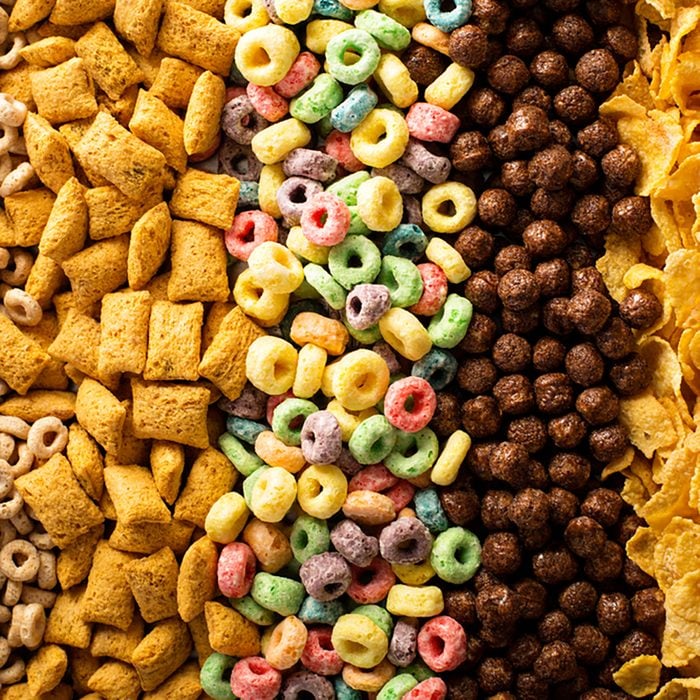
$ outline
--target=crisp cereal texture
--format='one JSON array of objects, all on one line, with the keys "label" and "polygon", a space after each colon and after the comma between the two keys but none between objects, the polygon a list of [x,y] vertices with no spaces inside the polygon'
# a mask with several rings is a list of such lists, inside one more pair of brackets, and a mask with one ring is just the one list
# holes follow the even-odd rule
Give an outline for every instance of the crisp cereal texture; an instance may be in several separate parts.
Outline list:
[{"label": "crisp cereal texture", "polygon": [[79,537],[61,551],[57,561],[57,577],[62,589],[66,590],[84,582],[89,573],[97,544],[102,538],[105,526],[101,523]]},{"label": "crisp cereal texture", "polygon": [[153,50],[158,29],[158,24],[164,0],[117,0],[114,10],[114,22],[117,32],[123,37],[134,45],[139,53],[144,56],[149,56]]},{"label": "crisp cereal texture", "polygon": [[168,547],[180,557],[186,550],[191,539],[194,528],[191,524],[175,520],[168,524],[152,523],[141,523],[132,527],[117,524],[109,540],[111,546],[119,550],[142,554],[152,554],[164,547]]},{"label": "crisp cereal texture", "polygon": [[91,653],[96,657],[109,657],[131,664],[131,657],[134,651],[144,637],[144,620],[135,614],[131,624],[126,630],[121,630],[105,625],[96,625],[94,630],[90,648]]},{"label": "crisp cereal texture", "polygon": [[115,509],[108,492],[105,489],[101,498],[99,504],[101,510],[103,514],[106,519],[116,521],[117,517]]},{"label": "crisp cereal texture", "polygon": [[123,127],[128,128],[129,122],[134,112],[139,90],[138,84],[135,84],[128,87],[119,98],[113,99],[103,92],[99,92],[97,96],[97,101],[100,108],[109,112]]},{"label": "crisp cereal texture", "polygon": [[240,186],[238,179],[224,174],[216,174],[204,172],[196,169],[189,169],[179,177],[171,198],[170,207],[173,215],[185,219],[189,219],[227,230],[231,225],[235,214]]},{"label": "crisp cereal texture", "polygon": [[14,246],[17,234],[5,211],[0,211],[0,246],[7,247]]},{"label": "crisp cereal texture", "polygon": [[204,536],[192,544],[186,552],[181,562],[177,585],[177,605],[179,615],[185,622],[189,622],[202,613],[206,602],[214,598],[216,590],[216,574],[218,555],[216,546],[208,537]]},{"label": "crisp cereal texture", "polygon": [[230,293],[226,268],[227,258],[222,234],[218,229],[195,222],[174,220],[172,224],[171,251],[171,274],[168,286],[168,296],[171,301],[226,301]]},{"label": "crisp cereal texture", "polygon": [[126,407],[106,388],[96,381],[86,378],[81,384],[77,392],[76,409],[76,416],[79,423],[108,453],[117,454],[121,446],[122,431],[126,417]]},{"label": "crisp cereal texture", "polygon": [[205,71],[197,80],[194,86],[184,119],[184,147],[189,155],[206,152],[215,145],[219,133],[222,110],[226,100],[226,87],[222,78],[209,71]]},{"label": "crisp cereal texture", "polygon": [[76,161],[82,170],[90,185],[94,187],[101,187],[111,185],[110,181],[101,175],[96,166],[93,162],[88,152],[84,153],[76,150],[78,145],[83,137],[88,131],[95,119],[84,119],[64,124],[58,127],[59,132],[65,139],[72,151]]},{"label": "crisp cereal texture", "polygon": [[164,57],[161,62],[155,80],[148,91],[161,100],[172,109],[186,109],[188,104],[195,84],[198,78],[203,73],[202,69],[178,58]]},{"label": "crisp cereal texture", "polygon": [[36,342],[23,333],[9,318],[0,314],[0,358],[0,376],[9,386],[20,394],[25,394],[40,375],[50,360],[48,353]]},{"label": "crisp cereal texture", "polygon": [[207,626],[205,613],[203,612],[187,623],[192,637],[199,664],[201,666],[214,651],[209,643],[209,634]]},{"label": "crisp cereal texture", "polygon": [[20,50],[20,54],[24,60],[31,64],[40,68],[46,68],[57,65],[69,60],[75,56],[75,42],[71,39],[67,37],[57,36],[52,36],[40,40],[26,46]]},{"label": "crisp cereal texture", "polygon": [[39,67],[21,62],[13,71],[3,71],[0,75],[0,91],[8,93],[25,104],[28,110],[34,110],[36,107],[32,95],[30,77],[32,73],[39,69]]},{"label": "crisp cereal texture", "polygon": [[[38,343],[46,351],[57,335],[59,330],[58,321],[55,313],[45,310],[39,323],[31,327],[25,327],[24,331],[27,336]],[[32,386],[37,390],[41,389],[62,391],[68,388],[68,379],[64,370],[64,364],[60,361],[52,358]]]},{"label": "crisp cereal texture", "polygon": [[50,17],[50,21],[57,25],[61,25],[76,26],[85,24],[109,17],[114,11],[114,0],[57,0]]},{"label": "crisp cereal texture", "polygon": [[62,420],[68,420],[75,415],[75,393],[67,391],[50,391],[38,390],[29,392],[24,396],[18,396],[10,397],[0,404],[0,415],[16,416],[30,423],[49,415],[54,415]]},{"label": "crisp cereal texture", "polygon": [[203,354],[211,345],[214,338],[218,332],[224,319],[231,310],[235,308],[235,304],[231,302],[215,302],[210,307],[202,331],[202,341],[201,346]]},{"label": "crisp cereal texture", "polygon": [[92,318],[96,318],[99,314],[100,306],[99,302],[95,302],[84,309],[80,307],[77,296],[72,292],[60,292],[53,297],[53,303],[56,313],[58,319],[59,325],[63,325],[71,312],[84,313]]},{"label": "crisp cereal texture", "polygon": [[224,0],[185,0],[186,4],[200,11],[213,16],[220,20],[223,19],[225,2]]},{"label": "crisp cereal texture", "polygon": [[134,432],[133,417],[133,401],[124,399],[123,404],[126,410],[126,414],[122,432],[122,437],[119,451],[114,455],[107,454],[105,458],[105,466],[120,465],[138,465],[145,464],[147,460],[149,451],[149,442],[136,436]]},{"label": "crisp cereal texture", "polygon": [[127,581],[144,620],[150,623],[176,616],[178,612],[177,605],[177,583],[179,571],[179,566],[171,548],[164,547],[150,556],[132,561],[126,568]]},{"label": "crisp cereal texture", "polygon": [[[72,700],[73,696],[73,690],[68,684],[61,684],[57,686],[52,690],[39,696],[33,694],[29,688],[28,683],[20,683],[11,686],[7,686],[3,691],[3,700]],[[88,700],[99,700],[99,698],[88,697]]]},{"label": "crisp cereal texture", "polygon": [[133,667],[118,661],[107,661],[95,672],[88,681],[88,687],[107,700],[137,700],[141,690],[138,676]]},{"label": "crisp cereal texture", "polygon": [[156,439],[167,440],[204,449],[209,443],[207,428],[207,411],[210,393],[206,387],[171,383],[148,383],[134,377],[131,382],[133,398],[134,428],[136,436],[145,439]]},{"label": "crisp cereal texture", "polygon": [[[143,214],[134,224],[130,239],[127,268],[129,286],[136,290],[142,289],[149,283],[164,261],[170,244],[171,230],[171,219],[168,206],[164,201]],[[152,296],[157,298],[154,292],[150,289]]]},{"label": "crisp cereal texture", "polygon": [[92,625],[83,619],[82,612],[85,595],[85,586],[77,586],[60,592],[48,617],[46,631],[44,637],[44,642],[66,645],[82,649],[88,649],[90,642],[92,630]]},{"label": "crisp cereal texture", "polygon": [[40,647],[28,662],[26,667],[27,685],[30,691],[36,695],[47,693],[55,688],[60,682],[68,666],[68,660],[66,652],[60,647],[56,645],[45,645]]},{"label": "crisp cereal texture", "polygon": [[74,423],[69,426],[66,454],[76,477],[84,490],[93,500],[99,501],[102,495],[104,484],[104,460],[96,442],[80,424]]},{"label": "crisp cereal texture", "polygon": [[238,657],[255,656],[260,653],[260,634],[257,626],[235,610],[216,602],[206,602],[205,607],[205,613],[209,635],[209,641],[213,649],[220,653]]},{"label": "crisp cereal texture", "polygon": [[15,486],[41,522],[58,547],[65,547],[97,525],[104,521],[102,514],[81,488],[71,469],[69,462],[62,454],[56,454],[48,460],[42,468],[28,473],[15,480]]},{"label": "crisp cereal texture", "polygon": [[13,233],[12,239],[8,240],[0,233],[0,243],[4,246],[17,246],[26,247],[38,245],[45,227],[49,219],[56,197],[51,191],[45,188],[39,188],[12,194],[4,199],[5,210]]},{"label": "crisp cereal texture", "polygon": [[154,301],[163,301],[168,300],[167,290],[171,273],[168,271],[151,279],[145,287],[152,297]]},{"label": "crisp cereal texture", "polygon": [[[25,120],[23,129],[28,156],[39,179],[56,194],[68,179],[74,176],[73,164],[67,141],[59,132],[55,130],[47,120],[39,115],[29,112]],[[12,92],[16,99],[21,99],[17,93]]]},{"label": "crisp cereal texture", "polygon": [[84,194],[85,188],[72,176],[59,191],[52,208],[39,243],[39,252],[58,263],[62,263],[82,249],[85,243],[88,227],[88,209]]},{"label": "crisp cereal texture", "polygon": [[140,678],[141,686],[144,690],[152,690],[156,688],[181,666],[188,658],[193,645],[186,623],[176,617],[157,623],[153,628],[144,638],[135,650],[132,656],[132,662]]},{"label": "crisp cereal texture", "polygon": [[30,28],[35,24],[48,16],[53,8],[54,0],[17,0],[12,9],[9,20],[8,26],[9,32],[20,32]]},{"label": "crisp cereal texture", "polygon": [[117,188],[111,185],[86,189],[85,198],[88,207],[89,219],[88,233],[92,240],[99,240],[115,237],[129,232],[145,210],[142,201],[128,198]]},{"label": "crisp cereal texture", "polygon": [[46,309],[50,307],[55,294],[61,287],[66,279],[60,264],[50,258],[39,253],[36,257],[25,286],[25,291],[33,297],[40,305],[42,309]]},{"label": "crisp cereal texture", "polygon": [[145,365],[148,342],[147,338],[151,308],[151,297],[147,291],[109,293],[102,298],[100,343],[98,357],[98,367],[101,375],[124,372],[141,373]]},{"label": "crisp cereal texture", "polygon": [[156,301],[152,307],[148,332],[148,355],[143,375],[146,380],[181,380],[194,381],[199,377],[198,368],[200,357],[201,327],[203,320],[203,307],[202,303],[177,304],[167,301]]},{"label": "crisp cereal texture", "polygon": [[169,523],[171,518],[170,513],[160,497],[149,469],[133,465],[127,466],[107,466],[104,471],[105,485],[117,513],[117,520],[126,525],[134,525],[146,522]]},{"label": "crisp cereal texture", "polygon": [[197,458],[192,466],[185,485],[175,504],[174,517],[190,522],[202,528],[210,508],[218,498],[232,489],[236,482],[238,473],[235,468],[225,455],[212,447],[207,447]]},{"label": "crisp cereal texture", "polygon": [[154,440],[151,446],[150,457],[150,466],[157,489],[164,501],[170,505],[174,503],[179,493],[182,475],[185,465],[185,451],[183,446],[173,442]]},{"label": "crisp cereal texture", "polygon": [[201,689],[199,668],[196,662],[192,661],[184,665],[157,688],[144,694],[142,700],[171,700],[175,698],[179,700],[196,700],[200,697]]},{"label": "crisp cereal texture", "polygon": [[155,48],[149,56],[144,56],[137,51],[134,47],[127,46],[127,51],[132,59],[137,65],[143,74],[142,86],[149,90],[153,83],[158,72],[161,60],[166,56],[159,48]]},{"label": "crisp cereal texture", "polygon": [[89,693],[89,689],[87,685],[88,680],[99,667],[101,663],[100,659],[95,659],[88,650],[80,649],[69,649],[69,665],[71,678],[75,692],[81,695]]}]

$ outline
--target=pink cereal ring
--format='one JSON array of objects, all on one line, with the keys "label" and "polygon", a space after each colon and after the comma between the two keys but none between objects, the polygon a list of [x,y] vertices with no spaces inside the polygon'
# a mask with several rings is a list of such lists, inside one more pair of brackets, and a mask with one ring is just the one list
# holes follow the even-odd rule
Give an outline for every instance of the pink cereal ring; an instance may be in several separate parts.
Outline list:
[{"label": "pink cereal ring", "polygon": [[276,407],[288,398],[294,398],[294,393],[290,390],[284,394],[278,395],[274,395],[269,397],[266,404],[266,419],[269,425],[271,425],[274,411]]},{"label": "pink cereal ring", "polygon": [[405,480],[401,479],[396,485],[385,491],[384,495],[391,499],[392,502],[397,513],[404,508],[408,506],[413,499],[415,492],[415,488],[412,484]]},{"label": "pink cereal ring", "polygon": [[334,130],[330,132],[326,138],[324,149],[326,153],[336,159],[341,166],[350,173],[356,172],[365,168],[365,166],[353,153],[350,147],[350,134]]},{"label": "pink cereal ring", "polygon": [[246,543],[234,542],[225,546],[220,554],[217,567],[217,579],[219,588],[224,595],[230,598],[241,598],[249,593],[256,571],[256,558],[251,548]]},{"label": "pink cereal ring", "polygon": [[334,648],[331,640],[332,628],[328,626],[309,628],[306,645],[301,657],[301,664],[312,672],[325,676],[330,676],[339,674],[343,668],[344,662]]},{"label": "pink cereal ring", "polygon": [[409,308],[411,312],[418,315],[431,316],[437,314],[444,304],[448,293],[448,281],[445,274],[441,268],[433,263],[422,263],[417,265],[420,274],[423,282],[423,292],[418,302]]},{"label": "pink cereal ring", "polygon": [[364,468],[359,472],[353,476],[348,485],[348,492],[363,490],[368,490],[377,492],[381,492],[391,488],[397,484],[400,479],[394,475],[382,464],[376,464]]},{"label": "pink cereal ring", "polygon": [[402,697],[402,700],[445,700],[447,693],[447,687],[444,681],[438,677],[431,677],[419,683],[410,691]]},{"label": "pink cereal ring", "polygon": [[352,582],[346,592],[352,600],[359,604],[373,604],[381,601],[387,596],[389,591],[396,581],[395,575],[389,563],[379,557],[375,557],[367,567],[350,566],[351,570]]},{"label": "pink cereal ring", "polygon": [[411,433],[417,432],[427,426],[434,414],[437,402],[435,392],[427,380],[418,377],[410,376],[399,380],[390,385],[384,399],[384,414],[388,421],[398,429]]},{"label": "pink cereal ring", "polygon": [[417,637],[417,643],[418,653],[429,668],[438,673],[454,670],[466,660],[467,654],[467,641],[466,634],[462,626],[454,619],[444,615],[433,618],[423,625]]},{"label": "pink cereal ring", "polygon": [[242,659],[236,663],[231,672],[230,684],[233,694],[241,700],[273,700],[281,690],[282,674],[274,668],[262,657],[255,656]]},{"label": "pink cereal ring", "polygon": [[243,261],[247,261],[252,251],[262,243],[269,241],[277,242],[278,236],[278,229],[277,224],[271,216],[259,210],[242,211],[235,216],[232,225],[225,233],[224,239],[227,250],[234,257]]},{"label": "pink cereal ring", "polygon": [[213,145],[205,151],[195,154],[190,155],[187,159],[191,162],[202,162],[207,160],[215,154],[219,148],[221,141],[221,131],[217,135]]},{"label": "pink cereal ring", "polygon": [[321,192],[314,195],[304,207],[300,221],[303,235],[314,244],[322,246],[332,246],[341,243],[345,238],[350,227],[351,215],[349,208],[340,198],[329,192]]},{"label": "pink cereal ring", "polygon": [[452,113],[438,106],[422,102],[417,102],[412,105],[406,117],[406,122],[411,136],[422,141],[435,141],[445,143],[450,143],[460,125],[460,119]]},{"label": "pink cereal ring", "polygon": [[310,84],[319,72],[321,67],[320,63],[311,52],[306,51],[299,54],[283,79],[273,86],[275,91],[284,98],[290,99],[299,93]]},{"label": "pink cereal ring", "polygon": [[270,87],[258,86],[253,83],[249,83],[246,89],[246,93],[255,111],[270,122],[275,122],[280,120],[287,114],[289,107],[288,102]]}]

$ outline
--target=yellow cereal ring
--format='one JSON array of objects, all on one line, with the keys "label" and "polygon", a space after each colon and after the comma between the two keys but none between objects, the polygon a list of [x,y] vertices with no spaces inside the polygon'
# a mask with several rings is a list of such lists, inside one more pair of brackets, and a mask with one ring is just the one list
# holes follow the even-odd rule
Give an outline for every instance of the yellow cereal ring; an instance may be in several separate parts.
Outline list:
[{"label": "yellow cereal ring", "polygon": [[289,303],[289,294],[279,294],[263,288],[255,281],[254,274],[249,268],[240,273],[234,285],[233,293],[234,299],[244,312],[262,326],[270,326],[278,324],[286,313]]},{"label": "yellow cereal ring", "polygon": [[246,375],[249,381],[258,389],[270,395],[277,395],[282,394],[289,390],[293,384],[298,358],[298,354],[296,350],[288,341],[272,336],[265,336],[256,339],[251,345],[246,356]]},{"label": "yellow cereal ring", "polygon": [[450,245],[443,239],[434,236],[430,241],[425,252],[427,258],[432,262],[442,269],[449,281],[454,284],[462,282],[469,278],[471,272],[464,261],[462,257],[454,247]]},{"label": "yellow cereal ring", "polygon": [[430,24],[426,22],[419,22],[412,28],[412,39],[418,43],[433,49],[447,56],[449,55],[449,35]]},{"label": "yellow cereal ring", "polygon": [[276,197],[277,191],[286,179],[282,164],[278,163],[270,165],[264,165],[259,176],[258,193],[258,197],[259,205],[261,210],[274,218],[280,218],[282,215]]},{"label": "yellow cereal ring", "polygon": [[292,150],[306,146],[311,139],[311,133],[304,123],[294,118],[290,118],[273,124],[259,132],[252,139],[251,146],[255,155],[262,163],[267,165],[277,163],[283,160]]},{"label": "yellow cereal ring", "polygon": [[280,522],[285,516],[295,501],[297,493],[297,485],[296,480],[290,472],[280,467],[270,467],[261,474],[253,487],[250,499],[250,508],[254,515],[263,522],[274,523]]},{"label": "yellow cereal ring", "polygon": [[283,79],[298,55],[300,50],[299,42],[292,31],[284,27],[273,24],[268,24],[251,30],[242,35],[236,46],[234,59],[236,67],[248,81],[261,86],[271,86]]},{"label": "yellow cereal ring", "polygon": [[466,457],[471,445],[471,438],[466,432],[459,430],[450,435],[442,451],[434,465],[430,473],[430,477],[433,483],[438,485],[445,486],[452,484],[456,479],[460,467]]},{"label": "yellow cereal ring", "polygon": [[360,217],[369,229],[376,231],[391,231],[399,225],[403,216],[403,202],[401,194],[395,182],[387,177],[377,176],[368,179],[361,183],[357,191],[357,210]]},{"label": "yellow cereal ring", "polygon": [[205,519],[205,530],[212,541],[224,544],[234,542],[245,526],[249,515],[249,511],[244,499],[239,493],[230,492],[222,495],[211,507]]},{"label": "yellow cereal ring", "polygon": [[269,17],[262,0],[226,0],[224,8],[224,22],[228,25],[233,27],[243,34],[259,27],[262,27],[269,23]]},{"label": "yellow cereal ring", "polygon": [[353,153],[363,164],[378,168],[386,167],[400,158],[403,154],[408,143],[409,135],[408,127],[402,115],[390,109],[375,109],[352,131],[350,145]]},{"label": "yellow cereal ring", "polygon": [[360,349],[349,353],[326,369],[327,373],[330,369],[329,380],[332,393],[344,408],[355,411],[361,411],[374,406],[382,399],[388,387],[389,381],[389,370],[385,360],[372,350]]},{"label": "yellow cereal ring", "polygon": [[301,226],[294,226],[289,231],[286,242],[286,247],[298,257],[313,263],[321,265],[327,265],[330,247],[317,245],[308,240],[303,234]]},{"label": "yellow cereal ring", "polygon": [[321,388],[322,380],[327,360],[327,351],[324,349],[312,343],[307,343],[299,351],[297,368],[294,383],[292,389],[294,395],[300,398],[310,398],[316,394]]},{"label": "yellow cereal ring", "polygon": [[347,479],[341,470],[333,465],[311,465],[300,476],[297,488],[297,498],[302,509],[311,516],[324,520],[330,518],[341,510],[347,495]]},{"label": "yellow cereal ring", "polygon": [[474,79],[473,71],[456,63],[452,63],[442,74],[426,87],[424,94],[426,101],[449,111],[463,98],[472,86]]},{"label": "yellow cereal ring", "polygon": [[386,658],[375,667],[367,670],[361,669],[351,664],[346,664],[343,668],[342,673],[342,677],[347,685],[356,690],[369,693],[376,693],[382,689],[387,682],[393,678],[397,670]]},{"label": "yellow cereal ring", "polygon": [[404,26],[410,29],[416,24],[426,19],[426,15],[423,2],[420,0],[379,0],[379,10],[384,14],[390,17]]},{"label": "yellow cereal ring", "polygon": [[274,4],[275,10],[280,20],[286,24],[291,25],[297,24],[308,19],[313,9],[313,0],[274,0]]},{"label": "yellow cereal ring", "polygon": [[329,19],[319,19],[309,22],[306,28],[306,39],[305,43],[308,50],[320,55],[325,54],[328,42],[335,36],[343,32],[355,28],[350,24],[339,20]]},{"label": "yellow cereal ring", "polygon": [[380,663],[385,657],[388,650],[388,638],[382,629],[366,616],[352,613],[341,616],[334,625],[331,640],[333,647],[344,661],[360,668],[371,668]]},{"label": "yellow cereal ring", "polygon": [[343,506],[343,512],[346,516],[361,525],[372,526],[385,524],[395,519],[396,515],[393,501],[386,495],[371,490],[359,490],[349,493]]},{"label": "yellow cereal ring", "polygon": [[[419,564],[392,564],[392,569],[402,583],[414,586],[419,586],[425,584],[435,576],[435,572],[429,560],[427,560]],[[401,518],[401,513],[398,514]]]},{"label": "yellow cereal ring", "polygon": [[326,406],[326,410],[333,414],[336,418],[340,426],[342,441],[348,442],[354,431],[358,427],[361,422],[377,413],[376,409],[372,408],[365,409],[357,413],[349,411],[336,399],[332,399]]},{"label": "yellow cereal ring", "polygon": [[418,87],[411,77],[407,67],[394,53],[384,53],[381,57],[377,68],[373,76],[382,91],[394,105],[402,109],[407,108],[418,99]]},{"label": "yellow cereal ring", "polygon": [[304,278],[304,271],[300,262],[288,248],[276,242],[266,241],[256,247],[249,256],[248,265],[254,280],[265,290],[278,294],[288,294],[294,292],[300,285]]},{"label": "yellow cereal ring", "polygon": [[396,307],[389,310],[379,321],[379,329],[385,341],[401,355],[414,362],[422,358],[432,348],[432,341],[426,329],[414,315],[405,309]]},{"label": "yellow cereal ring", "polygon": [[386,602],[386,608],[391,614],[399,616],[424,617],[432,617],[440,614],[444,608],[444,602],[442,590],[436,586],[415,586],[396,584],[389,591]]},{"label": "yellow cereal ring", "polygon": [[[456,182],[444,182],[430,188],[423,196],[421,207],[424,223],[435,232],[442,233],[456,233],[469,225],[476,215],[477,205],[475,196],[472,190],[464,184]],[[453,204],[454,214],[443,214],[440,210],[442,206],[449,203]]]}]

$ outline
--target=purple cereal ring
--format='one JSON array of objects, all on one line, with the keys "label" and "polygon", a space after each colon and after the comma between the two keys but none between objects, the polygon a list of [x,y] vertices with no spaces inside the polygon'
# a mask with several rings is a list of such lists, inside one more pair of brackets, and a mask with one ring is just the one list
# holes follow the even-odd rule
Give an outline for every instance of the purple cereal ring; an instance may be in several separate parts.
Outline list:
[{"label": "purple cereal ring", "polygon": [[404,195],[402,197],[404,212],[402,219],[402,223],[409,224],[414,224],[419,227],[423,227],[423,222],[421,206],[420,202],[415,197]]},{"label": "purple cereal ring", "polygon": [[339,244],[345,239],[351,223],[351,213],[349,208],[339,197],[329,192],[320,192],[313,196],[303,210],[300,221],[303,235],[314,244],[328,247]]},{"label": "purple cereal ring", "polygon": [[379,552],[379,545],[376,537],[366,535],[359,526],[353,521],[346,519],[334,527],[330,534],[331,541],[336,550],[349,562],[355,566],[364,567],[369,566]]},{"label": "purple cereal ring", "polygon": [[263,165],[255,156],[252,150],[249,146],[239,144],[227,138],[219,152],[219,168],[226,174],[237,178],[243,181],[258,181]]},{"label": "purple cereal ring", "polygon": [[310,414],[305,420],[301,432],[301,449],[306,460],[311,464],[334,464],[340,454],[342,447],[342,437],[340,427],[337,419],[331,412],[324,410]]},{"label": "purple cereal ring", "polygon": [[300,671],[288,677],[284,685],[282,696],[282,700],[298,700],[302,698],[306,700],[313,697],[313,700],[335,700],[335,691],[332,684],[325,678],[319,675],[305,671]]},{"label": "purple cereal ring", "polygon": [[265,408],[267,399],[267,395],[262,392],[249,383],[246,383],[240,395],[237,399],[233,400],[223,397],[218,401],[218,405],[222,410],[231,415],[241,418],[257,421],[265,418]]},{"label": "purple cereal ring", "polygon": [[269,125],[266,119],[257,113],[251,101],[247,95],[239,95],[225,104],[222,112],[221,123],[224,133],[235,142],[242,145],[249,145],[255,135]]},{"label": "purple cereal ring", "polygon": [[382,529],[379,538],[380,555],[388,562],[394,564],[417,564],[426,560],[431,552],[433,539],[428,529],[418,518],[410,517],[401,517]]},{"label": "purple cereal ring", "polygon": [[439,184],[447,180],[451,167],[451,162],[448,158],[436,155],[432,153],[424,146],[415,139],[410,138],[407,146],[402,157],[399,162],[409,167],[421,177],[433,184]]},{"label": "purple cereal ring", "polygon": [[313,196],[321,192],[323,188],[319,182],[308,178],[296,177],[291,177],[284,182],[277,191],[277,203],[286,221],[293,225],[300,223],[302,213],[304,208]]},{"label": "purple cereal ring", "polygon": [[358,284],[348,295],[346,301],[346,317],[349,324],[357,330],[365,330],[376,324],[379,320],[391,307],[391,300],[389,290],[385,285],[375,284]]},{"label": "purple cereal ring", "polygon": [[381,341],[374,344],[371,349],[384,359],[389,369],[390,375],[396,374],[401,371],[401,366],[397,357],[390,345],[384,341]]},{"label": "purple cereal ring", "polygon": [[304,148],[295,148],[288,154],[283,163],[283,171],[288,177],[297,176],[305,177],[323,182],[331,181],[335,178],[338,163],[336,159],[331,156],[320,151]]},{"label": "purple cereal ring", "polygon": [[303,563],[299,571],[300,579],[310,596],[319,601],[325,602],[337,599],[345,593],[352,581],[350,567],[341,554],[333,552],[324,552],[324,553],[312,556]]},{"label": "purple cereal ring", "polygon": [[387,659],[396,666],[403,668],[411,664],[415,659],[417,651],[417,628],[404,619],[399,619],[395,624],[390,641]]},{"label": "purple cereal ring", "polygon": [[409,168],[396,163],[393,163],[384,168],[373,168],[371,172],[373,177],[381,176],[389,178],[395,183],[402,194],[417,194],[422,191],[424,182],[423,178],[415,172]]},{"label": "purple cereal ring", "polygon": [[340,454],[335,463],[347,477],[351,477],[360,471],[363,467],[351,454],[347,447],[343,447]]}]

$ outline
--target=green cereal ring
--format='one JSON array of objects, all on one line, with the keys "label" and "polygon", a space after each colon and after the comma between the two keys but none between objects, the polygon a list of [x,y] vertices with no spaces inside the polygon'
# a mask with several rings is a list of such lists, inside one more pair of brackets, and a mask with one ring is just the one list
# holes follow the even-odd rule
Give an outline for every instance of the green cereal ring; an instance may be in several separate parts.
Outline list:
[{"label": "green cereal ring", "polygon": [[452,527],[439,534],[434,542],[430,558],[430,562],[439,578],[450,583],[463,584],[474,576],[481,562],[481,548],[478,538],[470,531],[461,527]]},{"label": "green cereal ring", "polygon": [[415,264],[406,258],[394,256],[385,256],[382,260],[377,282],[386,286],[389,291],[392,306],[404,308],[412,305],[418,302],[423,292],[423,282],[420,272]]},{"label": "green cereal ring", "polygon": [[[363,82],[373,74],[377,67],[380,59],[381,53],[378,45],[374,38],[367,32],[359,29],[349,29],[333,37],[329,42],[326,49],[326,57],[329,73],[340,82],[351,85],[356,85]],[[345,57],[347,52],[358,54],[359,58],[356,62],[349,65],[345,63]]]},{"label": "green cereal ring", "polygon": [[393,628],[393,619],[390,613],[384,608],[377,605],[361,605],[353,610],[353,614],[360,614],[370,618],[390,639]]},{"label": "green cereal ring", "polygon": [[436,674],[421,661],[415,661],[403,669],[403,672],[411,675],[419,682],[435,676]]},{"label": "green cereal ring", "polygon": [[369,227],[364,222],[360,216],[358,210],[357,205],[347,205],[350,211],[351,217],[350,225],[348,231],[348,235],[367,235],[370,231]]},{"label": "green cereal ring", "polygon": [[428,333],[435,346],[442,348],[454,348],[466,335],[472,316],[472,305],[470,301],[457,294],[449,294],[441,310],[431,319],[428,328]]},{"label": "green cereal ring", "polygon": [[257,603],[248,595],[242,598],[228,599],[233,609],[258,626],[268,626],[274,623],[276,618],[275,613],[264,608]]},{"label": "green cereal ring", "polygon": [[347,322],[345,315],[343,313],[342,320],[350,335],[353,338],[363,345],[370,345],[382,339],[378,324],[373,325],[366,329],[362,330],[356,329]]},{"label": "green cereal ring", "polygon": [[203,691],[214,700],[236,700],[236,696],[232,693],[230,682],[228,678],[230,671],[239,659],[219,653],[213,652],[206,660],[202,666],[200,672],[200,683]]},{"label": "green cereal ring", "polygon": [[336,195],[348,206],[352,206],[357,204],[357,192],[361,184],[370,178],[369,171],[362,170],[344,177],[331,184],[326,191]]},{"label": "green cereal ring", "polygon": [[355,26],[367,32],[374,37],[381,48],[396,51],[401,51],[409,45],[411,38],[409,30],[398,22],[387,15],[373,10],[366,10],[358,13],[355,18]]},{"label": "green cereal ring", "polygon": [[296,615],[305,596],[305,590],[303,584],[291,579],[263,572],[259,572],[254,576],[251,592],[252,597],[260,606],[284,616]]},{"label": "green cereal ring", "polygon": [[249,509],[251,507],[252,492],[257,482],[264,472],[268,470],[271,467],[264,465],[245,478],[242,484],[243,496]]},{"label": "green cereal ring", "polygon": [[357,235],[352,235],[346,237],[341,243],[332,247],[329,253],[328,266],[331,274],[340,285],[349,290],[359,284],[373,282],[381,268],[381,254],[376,245],[368,237]]},{"label": "green cereal ring", "polygon": [[273,412],[271,427],[275,435],[286,444],[298,446],[301,444],[301,432],[304,420],[307,417],[320,409],[309,400],[294,398],[285,399],[285,400],[276,407]]},{"label": "green cereal ring", "polygon": [[318,291],[308,283],[307,279],[303,279],[299,287],[294,292],[295,296],[301,300],[321,302],[321,297]]},{"label": "green cereal ring", "polygon": [[327,73],[320,73],[313,81],[310,87],[298,97],[293,98],[290,104],[290,114],[301,121],[313,125],[331,113],[332,109],[342,102],[344,95],[342,88],[336,79]]},{"label": "green cereal ring", "polygon": [[312,556],[329,551],[330,545],[330,536],[328,526],[324,521],[305,514],[298,517],[293,524],[290,535],[290,543],[295,559],[302,564]]},{"label": "green cereal ring", "polygon": [[398,429],[395,446],[392,452],[384,459],[384,463],[391,473],[400,478],[415,478],[430,469],[437,458],[439,450],[437,435],[429,428],[424,428],[416,433],[407,433]]},{"label": "green cereal ring", "polygon": [[397,437],[397,431],[382,414],[376,414],[362,421],[353,432],[348,443],[348,447],[353,457],[361,464],[376,464],[381,462],[393,451]]},{"label": "green cereal ring", "polygon": [[239,440],[229,433],[223,433],[218,440],[219,447],[225,455],[233,464],[236,469],[244,476],[249,476],[261,468],[265,466],[264,462],[256,455],[249,452]]},{"label": "green cereal ring", "polygon": [[384,685],[376,697],[376,700],[400,700],[413,688],[419,683],[411,674],[403,673],[395,676]]},{"label": "green cereal ring", "polygon": [[314,288],[333,309],[338,310],[345,308],[347,292],[323,267],[314,263],[309,263],[304,268],[305,279],[310,286]]}]

